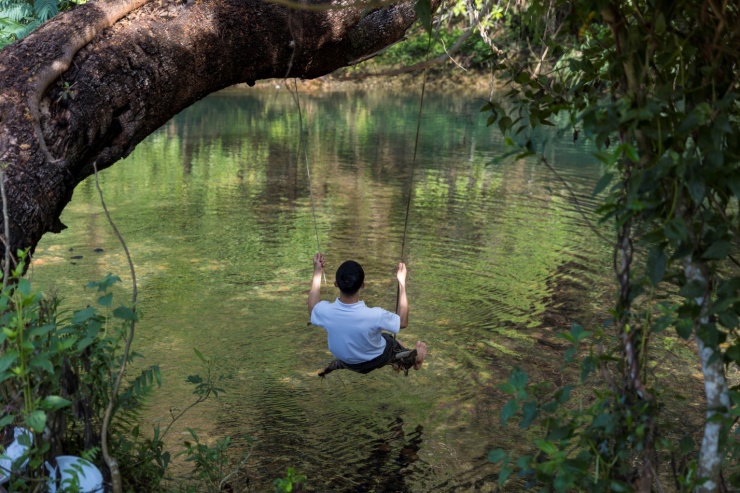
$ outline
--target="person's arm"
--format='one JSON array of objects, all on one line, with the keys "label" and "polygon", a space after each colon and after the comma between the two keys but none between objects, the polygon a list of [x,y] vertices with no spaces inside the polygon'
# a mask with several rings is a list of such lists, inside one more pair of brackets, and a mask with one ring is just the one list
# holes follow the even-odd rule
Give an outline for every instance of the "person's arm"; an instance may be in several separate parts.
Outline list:
[{"label": "person's arm", "polygon": [[408,326],[409,306],[406,291],[406,279],[407,271],[405,263],[399,263],[397,274],[398,283],[398,306],[397,313],[400,318],[400,328],[404,328]]},{"label": "person's arm", "polygon": [[325,265],[325,259],[321,253],[316,253],[313,259],[314,269],[311,286],[308,297],[308,308],[309,316],[311,315],[314,307],[320,300],[320,292],[322,276]]}]

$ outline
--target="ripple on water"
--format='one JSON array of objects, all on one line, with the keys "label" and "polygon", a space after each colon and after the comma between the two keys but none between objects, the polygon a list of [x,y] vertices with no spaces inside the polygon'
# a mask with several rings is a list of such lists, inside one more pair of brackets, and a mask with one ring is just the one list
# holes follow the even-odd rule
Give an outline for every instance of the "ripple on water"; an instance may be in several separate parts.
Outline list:
[{"label": "ripple on water", "polygon": [[[544,165],[525,160],[489,164],[503,150],[501,140],[478,118],[480,102],[453,94],[431,98],[424,122],[417,162],[412,177],[413,133],[418,110],[418,95],[351,94],[305,97],[313,198],[305,174],[305,161],[295,159],[297,119],[288,93],[232,93],[213,96],[186,110],[137,147],[125,164],[105,170],[106,195],[141,273],[140,297],[143,313],[138,344],[148,363],[162,364],[166,390],[155,397],[151,412],[156,419],[193,397],[186,376],[201,371],[192,348],[216,360],[219,383],[227,392],[201,411],[196,409],[187,422],[213,439],[230,435],[239,454],[248,451],[247,437],[258,440],[243,470],[253,491],[264,491],[291,466],[309,477],[309,491],[367,492],[492,491],[497,479],[485,455],[498,445],[518,447],[525,442],[516,427],[500,428],[498,411],[507,398],[497,386],[516,365],[544,380],[558,380],[562,348],[555,335],[576,320],[593,321],[599,313],[597,293],[609,275],[608,250],[586,225],[594,220],[592,190],[600,170],[570,146],[560,143],[548,161],[570,185],[570,191]],[[367,275],[364,296],[369,305],[393,309],[396,300],[395,271],[402,247],[409,268],[410,326],[398,336],[407,346],[422,338],[430,345],[427,368],[406,378],[383,368],[366,376],[337,371],[322,381],[315,374],[329,361],[324,330],[307,326],[306,298],[317,237],[328,262],[329,288],[321,288],[325,299],[334,299],[331,277],[340,262],[351,257],[363,263]],[[99,212],[93,187],[82,185],[62,219],[70,229],[39,244],[35,276],[40,285],[62,284],[69,303],[83,303],[89,296],[72,290],[109,271],[111,258],[119,274],[126,267]],[[98,258],[87,255],[76,265],[58,261],[62,252],[102,246],[106,252]],[[412,199],[404,235],[409,191]]]}]

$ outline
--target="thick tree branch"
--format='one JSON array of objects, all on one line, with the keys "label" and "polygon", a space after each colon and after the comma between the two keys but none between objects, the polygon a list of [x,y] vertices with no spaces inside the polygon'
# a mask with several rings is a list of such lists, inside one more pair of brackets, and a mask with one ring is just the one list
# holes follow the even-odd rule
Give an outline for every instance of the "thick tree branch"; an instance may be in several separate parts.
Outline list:
[{"label": "thick tree branch", "polygon": [[368,57],[401,38],[415,19],[412,0],[368,11],[365,4],[353,5],[346,0],[306,1],[305,5],[342,7],[338,10],[296,11],[266,1],[250,0],[164,0],[146,3],[142,0],[104,0],[89,2],[53,19],[27,38],[0,51],[0,162],[7,163],[5,183],[8,197],[10,249],[33,248],[45,232],[62,230],[59,215],[71,198],[75,186],[93,172],[93,162],[102,170],[131,153],[138,143],[180,111],[208,94],[237,83],[285,77],[291,59],[289,77],[314,78]]}]

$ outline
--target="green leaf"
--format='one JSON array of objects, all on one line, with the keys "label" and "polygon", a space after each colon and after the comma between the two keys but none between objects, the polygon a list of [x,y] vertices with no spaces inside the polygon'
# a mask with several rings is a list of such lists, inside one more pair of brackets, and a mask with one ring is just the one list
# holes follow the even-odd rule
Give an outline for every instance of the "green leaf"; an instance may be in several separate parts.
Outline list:
[{"label": "green leaf", "polygon": [[596,370],[596,359],[593,357],[585,357],[581,364],[581,383],[584,383],[590,374]]},{"label": "green leaf", "polygon": [[91,318],[96,315],[96,309],[93,307],[88,307],[84,309],[74,312],[72,319],[72,323],[77,325],[82,324]]},{"label": "green leaf", "polygon": [[594,189],[592,193],[592,197],[594,197],[603,191],[611,182],[614,176],[613,173],[605,173],[599,180]]},{"label": "green leaf", "polygon": [[113,315],[117,318],[128,321],[138,321],[138,315],[134,311],[127,307],[123,306],[120,306],[113,311]]},{"label": "green leaf", "polygon": [[663,331],[669,327],[673,321],[672,317],[668,315],[663,315],[656,320],[651,329],[651,332],[655,333],[659,333]]},{"label": "green leaf", "polygon": [[56,324],[49,324],[41,326],[31,328],[28,333],[29,338],[43,336],[47,334],[56,328]]},{"label": "green leaf", "polygon": [[574,342],[578,342],[583,339],[590,336],[591,332],[587,331],[579,324],[573,322],[570,333],[572,337]]},{"label": "green leaf", "polygon": [[679,448],[680,452],[684,455],[694,451],[695,446],[693,438],[689,435],[684,435],[679,443]]},{"label": "green leaf", "polygon": [[15,418],[15,416],[11,414],[6,414],[0,418],[0,430],[2,429],[13,422]]},{"label": "green leaf", "polygon": [[534,440],[535,443],[542,451],[551,456],[557,453],[558,450],[555,444],[549,441],[536,439],[538,440]]},{"label": "green leaf", "polygon": [[703,296],[706,286],[707,285],[698,281],[690,281],[682,286],[680,290],[679,289],[679,294],[684,297],[690,299],[695,299]]},{"label": "green leaf", "polygon": [[526,385],[528,380],[528,376],[521,368],[515,367],[512,371],[509,378],[509,382],[514,388],[518,390],[523,389]]},{"label": "green leaf", "polygon": [[666,29],[666,22],[665,17],[663,13],[658,13],[658,14],[655,21],[655,30],[656,34],[660,35],[664,33]]},{"label": "green leaf", "polygon": [[718,314],[718,318],[721,324],[728,329],[732,329],[736,327],[740,324],[740,320],[737,314],[731,311],[724,311]]},{"label": "green leaf", "polygon": [[44,430],[46,422],[46,415],[43,411],[39,410],[35,410],[29,414],[26,418],[26,425],[34,431],[41,434]]},{"label": "green leaf", "polygon": [[501,422],[504,426],[508,420],[515,415],[518,410],[518,405],[516,399],[510,399],[504,406],[501,411]]},{"label": "green leaf", "polygon": [[203,355],[198,349],[194,348],[194,351],[196,355],[201,361],[205,363],[206,361],[205,357]]},{"label": "green leaf", "polygon": [[66,350],[70,348],[77,342],[78,338],[76,336],[72,336],[70,337],[66,337],[60,341],[58,343],[58,351],[62,351]]},{"label": "green leaf", "polygon": [[532,401],[528,401],[523,405],[522,410],[523,414],[523,418],[520,422],[519,425],[521,429],[527,429],[531,424],[536,417],[538,413],[538,406],[536,402]]},{"label": "green leaf", "polygon": [[653,286],[657,286],[662,280],[666,271],[667,259],[663,246],[657,245],[651,249],[648,255],[647,264],[647,270],[648,276]]},{"label": "green leaf", "polygon": [[678,334],[682,339],[687,340],[689,339],[693,331],[693,320],[685,318],[680,318],[676,325],[676,330]]},{"label": "green leaf", "polygon": [[494,463],[500,462],[500,461],[504,460],[508,456],[507,452],[500,448],[499,448],[489,452],[488,457],[488,461]]},{"label": "green leaf", "polygon": [[507,382],[508,383],[499,384],[498,387],[504,392],[508,394],[514,394],[518,391],[517,390],[514,386]]},{"label": "green leaf", "polygon": [[628,143],[622,144],[622,149],[626,157],[635,163],[639,162],[639,156],[635,147]]},{"label": "green leaf", "polygon": [[4,355],[0,357],[0,372],[7,370],[13,363],[20,353],[16,350],[8,350]]},{"label": "green leaf", "polygon": [[715,242],[706,249],[702,256],[703,259],[723,259],[728,256],[730,252],[731,246],[730,242],[724,240],[720,240]]},{"label": "green leaf", "polygon": [[685,242],[687,239],[687,235],[685,222],[679,218],[674,218],[665,225],[664,231],[666,236],[676,242]]},{"label": "green leaf", "polygon": [[414,10],[420,22],[426,31],[431,35],[432,31],[432,15],[431,0],[417,0],[414,6]]},{"label": "green leaf", "polygon": [[98,298],[97,303],[102,306],[106,307],[110,307],[111,303],[112,303],[113,293],[107,293],[107,294]]},{"label": "green leaf", "polygon": [[79,342],[77,347],[77,351],[82,351],[90,345],[95,341],[95,337],[89,337],[89,336],[84,338]]},{"label": "green leaf", "polygon": [[734,346],[729,347],[725,353],[725,361],[732,362],[736,365],[740,364],[740,346],[736,345],[732,345]]},{"label": "green leaf", "polygon": [[498,121],[498,125],[501,133],[504,134],[509,130],[510,130],[512,125],[512,121],[510,117],[506,116],[504,116]]},{"label": "green leaf", "polygon": [[503,467],[500,472],[499,475],[499,486],[503,486],[506,481],[513,471],[511,467]]},{"label": "green leaf", "polygon": [[38,355],[30,360],[30,366],[40,368],[44,370],[51,375],[55,374],[54,373],[54,369],[52,363],[43,355]]},{"label": "green leaf", "polygon": [[695,203],[700,204],[703,200],[705,196],[706,191],[706,187],[704,182],[701,178],[697,177],[693,177],[687,182],[686,186],[689,193],[691,197]]},{"label": "green leaf", "polygon": [[570,400],[570,396],[573,386],[569,385],[563,387],[556,392],[555,397],[558,403],[563,404]]},{"label": "green leaf", "polygon": [[104,292],[116,283],[121,281],[120,277],[113,275],[109,273],[99,282],[91,281],[87,284],[86,288],[97,288],[97,292]]},{"label": "green leaf", "polygon": [[25,277],[18,282],[17,288],[18,292],[19,292],[25,297],[29,296],[31,292],[31,286],[29,281]]},{"label": "green leaf", "polygon": [[49,411],[55,411],[63,408],[68,406],[72,404],[72,402],[59,396],[46,396],[42,401],[40,406],[42,410]]}]

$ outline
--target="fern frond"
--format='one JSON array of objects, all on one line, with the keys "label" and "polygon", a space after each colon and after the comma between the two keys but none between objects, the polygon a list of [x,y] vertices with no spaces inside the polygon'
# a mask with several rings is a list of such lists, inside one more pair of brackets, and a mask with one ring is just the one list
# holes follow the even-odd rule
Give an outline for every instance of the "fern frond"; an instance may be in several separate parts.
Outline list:
[{"label": "fern frond", "polygon": [[34,19],[25,25],[19,25],[17,29],[15,29],[14,34],[16,39],[20,39],[28,35],[32,31],[38,27],[41,23],[38,20]]},{"label": "fern frond", "polygon": [[31,7],[26,3],[10,3],[4,10],[0,11],[0,17],[12,21],[12,22],[19,23],[25,19],[30,18],[33,14]]},{"label": "fern frond", "polygon": [[34,15],[41,23],[45,22],[54,16],[59,12],[59,4],[58,0],[34,0],[33,7]]}]

